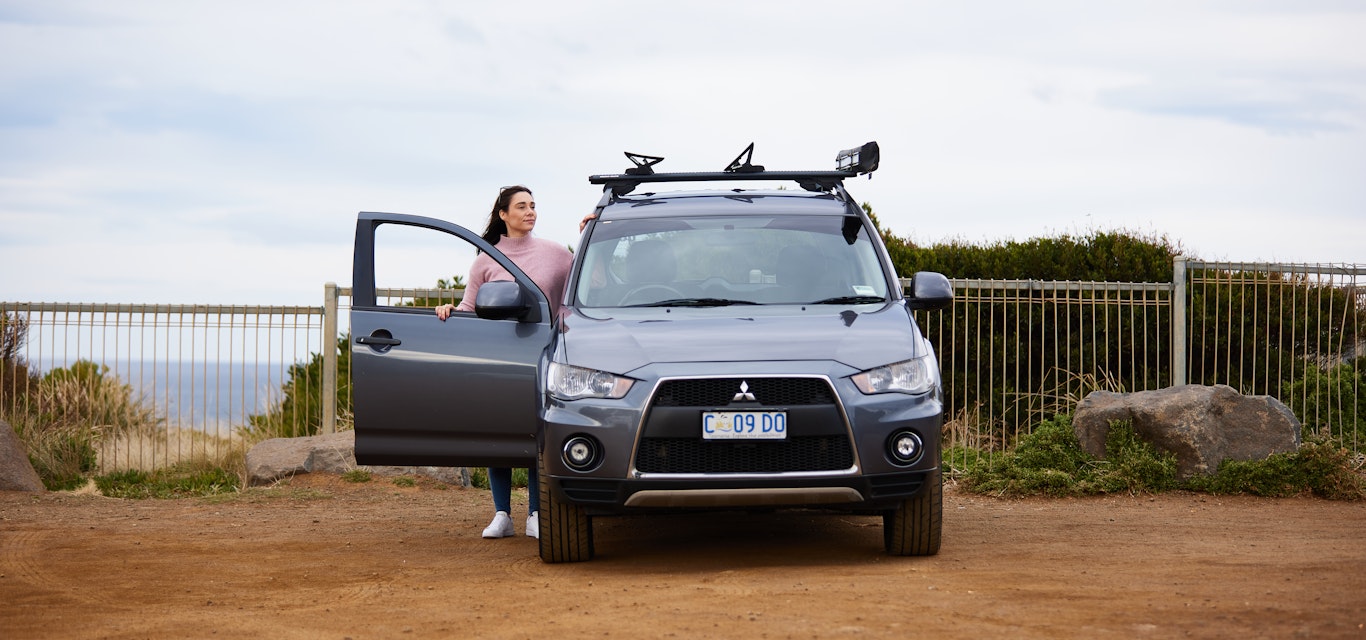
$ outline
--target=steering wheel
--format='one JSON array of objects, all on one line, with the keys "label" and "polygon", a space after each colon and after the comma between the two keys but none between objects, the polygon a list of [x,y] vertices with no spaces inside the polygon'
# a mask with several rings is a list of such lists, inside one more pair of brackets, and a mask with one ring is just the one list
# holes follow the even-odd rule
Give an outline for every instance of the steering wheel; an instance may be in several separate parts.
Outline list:
[{"label": "steering wheel", "polygon": [[[631,290],[624,295],[619,304],[623,306],[661,300],[686,297],[682,292],[670,286],[662,284],[645,284]],[[668,295],[661,296],[661,292]],[[652,293],[654,295],[645,295]]]}]

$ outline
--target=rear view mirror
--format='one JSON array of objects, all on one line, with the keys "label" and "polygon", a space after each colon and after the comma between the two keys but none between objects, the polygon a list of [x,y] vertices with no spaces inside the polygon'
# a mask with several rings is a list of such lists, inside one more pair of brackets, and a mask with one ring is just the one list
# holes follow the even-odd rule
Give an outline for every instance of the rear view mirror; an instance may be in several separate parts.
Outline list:
[{"label": "rear view mirror", "polygon": [[908,301],[911,308],[931,310],[945,307],[952,303],[954,295],[953,288],[948,279],[940,273],[932,272],[917,272],[913,277],[910,285],[907,289]]},{"label": "rear view mirror", "polygon": [[476,315],[481,319],[502,320],[509,319],[530,320],[527,316],[532,307],[531,299],[517,282],[509,281],[494,281],[485,283],[478,288],[475,304]]}]

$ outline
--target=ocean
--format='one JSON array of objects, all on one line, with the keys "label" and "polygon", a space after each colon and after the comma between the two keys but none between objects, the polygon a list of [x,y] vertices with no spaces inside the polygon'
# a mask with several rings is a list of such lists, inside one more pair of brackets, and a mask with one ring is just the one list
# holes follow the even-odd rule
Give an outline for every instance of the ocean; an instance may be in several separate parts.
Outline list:
[{"label": "ocean", "polygon": [[283,398],[282,386],[286,379],[289,365],[284,363],[249,364],[239,363],[131,363],[127,375],[120,373],[120,378],[132,387],[134,392],[153,404],[169,425],[215,433],[223,433],[247,424],[249,415],[266,412]]}]

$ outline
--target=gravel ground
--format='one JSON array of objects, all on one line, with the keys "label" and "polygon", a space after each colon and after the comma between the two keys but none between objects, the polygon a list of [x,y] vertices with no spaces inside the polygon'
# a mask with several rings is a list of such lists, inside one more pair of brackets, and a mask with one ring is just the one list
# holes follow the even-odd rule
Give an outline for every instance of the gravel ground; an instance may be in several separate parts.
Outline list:
[{"label": "gravel ground", "polygon": [[1186,493],[1063,500],[1003,500],[946,490],[943,549],[933,558],[896,558],[882,554],[881,518],[796,512],[699,514],[597,519],[595,561],[551,566],[540,562],[532,538],[483,540],[479,533],[491,514],[487,492],[421,481],[409,488],[381,479],[359,485],[315,473],[274,488],[249,490],[226,498],[132,501],[89,495],[0,493],[0,638],[541,638],[804,638],[1005,637],[1020,638],[1251,637],[1366,638],[1366,504],[1296,498],[1217,497]]}]

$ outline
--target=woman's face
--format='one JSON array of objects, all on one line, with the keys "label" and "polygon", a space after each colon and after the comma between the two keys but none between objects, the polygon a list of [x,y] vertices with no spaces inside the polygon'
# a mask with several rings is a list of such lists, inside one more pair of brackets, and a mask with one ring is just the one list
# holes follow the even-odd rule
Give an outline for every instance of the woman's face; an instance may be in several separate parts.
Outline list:
[{"label": "woman's face", "polygon": [[499,216],[505,221],[508,230],[507,237],[520,237],[525,236],[531,232],[535,225],[536,219],[535,203],[531,193],[522,191],[513,195],[507,209],[499,212]]}]

